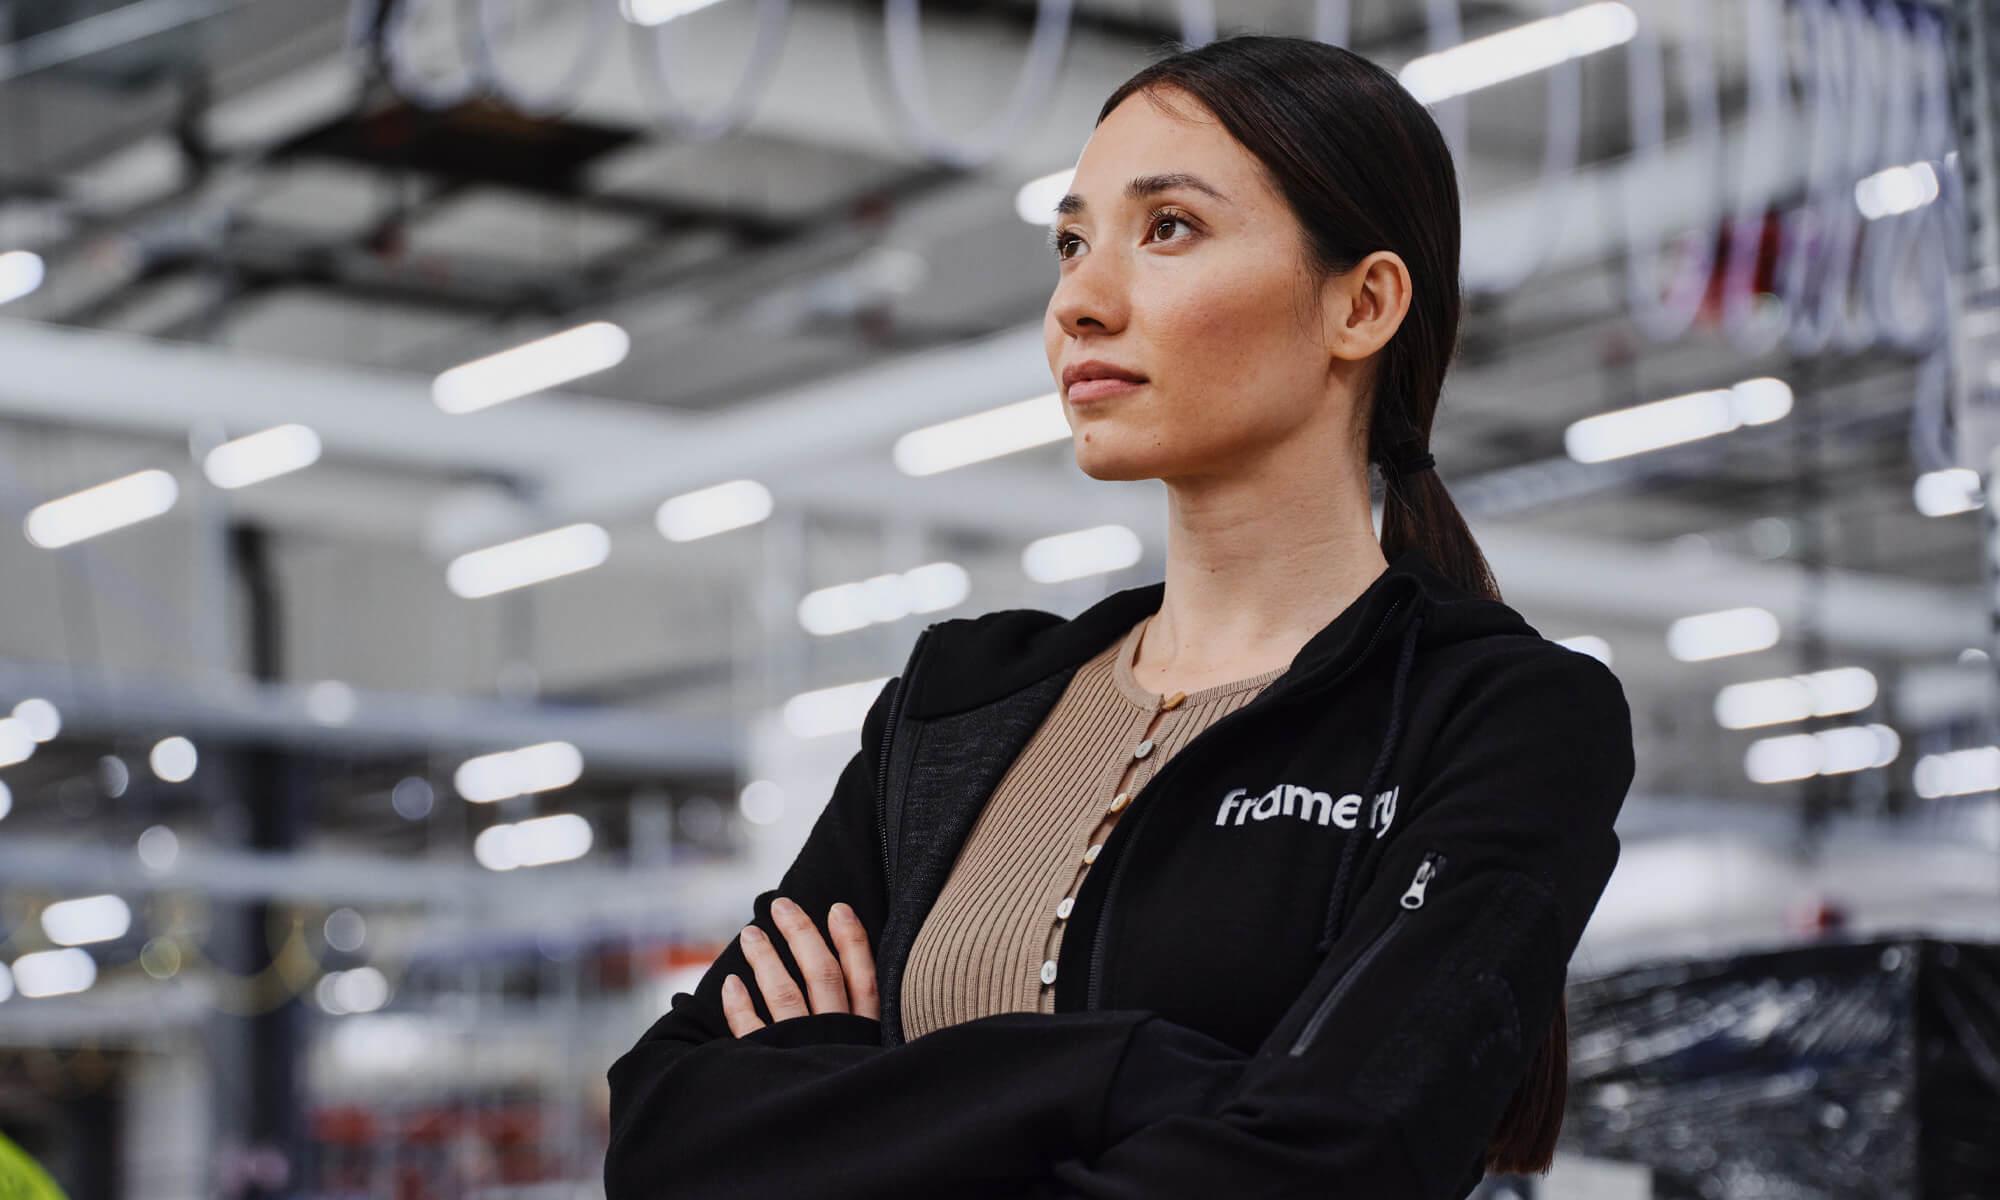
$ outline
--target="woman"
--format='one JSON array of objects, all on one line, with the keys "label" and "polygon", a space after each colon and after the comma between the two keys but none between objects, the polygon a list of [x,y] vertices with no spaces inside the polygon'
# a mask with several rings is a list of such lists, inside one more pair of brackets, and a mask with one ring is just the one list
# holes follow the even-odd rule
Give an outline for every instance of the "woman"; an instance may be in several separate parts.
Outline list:
[{"label": "woman", "polygon": [[[1162,478],[1170,498],[1166,579],[1112,594],[1072,619],[1021,608],[932,624],[869,711],[856,753],[794,864],[713,967],[612,1069],[613,1127],[605,1174],[611,1196],[1464,1197],[1486,1171],[1546,1170],[1562,1113],[1567,1056],[1561,994],[1566,964],[1618,856],[1613,823],[1633,774],[1629,707],[1611,671],[1542,637],[1499,598],[1482,557],[1425,452],[1458,323],[1458,206],[1453,165],[1429,114],[1384,71],[1341,49],[1298,39],[1239,36],[1147,67],[1106,101],[1052,232],[1059,276],[1044,327],[1081,469],[1096,479]],[[1383,533],[1373,534],[1368,463],[1385,469]]]}]

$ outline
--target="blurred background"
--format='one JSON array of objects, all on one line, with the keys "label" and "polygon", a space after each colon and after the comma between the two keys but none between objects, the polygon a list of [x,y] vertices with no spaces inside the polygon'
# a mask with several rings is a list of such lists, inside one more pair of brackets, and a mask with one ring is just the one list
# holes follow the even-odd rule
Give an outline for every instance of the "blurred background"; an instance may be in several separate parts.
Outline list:
[{"label": "blurred background", "polygon": [[1468,320],[1432,446],[1511,603],[1544,633],[1610,663],[1632,701],[1639,756],[1619,867],[1573,965],[1574,1091],[1558,1170],[1485,1190],[1520,1197],[2000,1196],[1990,1134],[2000,1121],[2000,733],[1996,724],[1994,529],[1986,497],[2000,387],[2000,1],[1297,0],[0,0],[0,1030],[0,1173],[78,1198],[600,1196],[609,1064],[697,977],[793,855],[855,745],[861,714],[927,623],[1020,605],[1067,613],[1163,572],[1161,485],[1096,483],[1077,471],[1039,338],[1056,268],[1044,231],[1103,97],[1172,42],[1267,31],[1344,43],[1395,71],[1447,130],[1464,184]]}]

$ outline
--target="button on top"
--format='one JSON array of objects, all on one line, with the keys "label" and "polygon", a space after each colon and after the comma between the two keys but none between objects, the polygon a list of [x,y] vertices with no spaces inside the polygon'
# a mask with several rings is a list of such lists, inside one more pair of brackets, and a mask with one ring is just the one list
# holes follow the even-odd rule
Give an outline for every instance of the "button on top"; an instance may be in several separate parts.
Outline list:
[{"label": "button on top", "polygon": [[1101,844],[1094,844],[1089,846],[1083,854],[1082,858],[1085,863],[1094,863],[1099,855],[1101,848]]},{"label": "button on top", "polygon": [[1134,751],[1134,757],[1140,759],[1144,758],[1151,753],[1155,744],[1151,738],[1141,741]]},{"label": "button on top", "polygon": [[1164,700],[1160,706],[1163,711],[1175,709],[1185,700],[1187,694],[1183,691],[1177,691]]},{"label": "button on top", "polygon": [[1130,802],[1130,796],[1128,792],[1120,792],[1109,802],[1109,810],[1114,813],[1122,811]]},{"label": "button on top", "polygon": [[1056,907],[1056,915],[1059,920],[1068,918],[1074,906],[1074,897],[1064,897]]},{"label": "button on top", "polygon": [[1057,972],[1057,964],[1055,960],[1045,960],[1040,969],[1040,978],[1043,984],[1052,984],[1055,980]]}]

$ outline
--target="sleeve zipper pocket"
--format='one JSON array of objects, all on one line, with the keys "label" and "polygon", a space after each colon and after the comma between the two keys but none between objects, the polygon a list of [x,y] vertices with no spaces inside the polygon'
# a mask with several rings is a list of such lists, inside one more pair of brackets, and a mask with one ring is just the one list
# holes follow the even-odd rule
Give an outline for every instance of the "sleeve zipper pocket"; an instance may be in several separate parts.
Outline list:
[{"label": "sleeve zipper pocket", "polygon": [[1446,860],[1441,853],[1430,851],[1425,853],[1400,901],[1400,907],[1389,922],[1366,946],[1319,1003],[1288,1052],[1293,1057],[1301,1056],[1309,1049],[1335,1006],[1384,947],[1409,914],[1423,906],[1428,888]]}]

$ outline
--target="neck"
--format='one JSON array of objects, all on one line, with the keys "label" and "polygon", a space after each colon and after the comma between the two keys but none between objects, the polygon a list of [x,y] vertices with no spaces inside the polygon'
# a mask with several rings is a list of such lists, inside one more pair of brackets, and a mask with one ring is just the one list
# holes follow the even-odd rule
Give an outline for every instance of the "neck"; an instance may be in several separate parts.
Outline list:
[{"label": "neck", "polygon": [[1329,462],[1322,456],[1317,462],[1269,462],[1233,476],[1170,480],[1167,558],[1161,607],[1148,624],[1136,661],[1154,677],[1236,677],[1287,665],[1304,644],[1362,595],[1388,566],[1373,528],[1365,462]]}]

